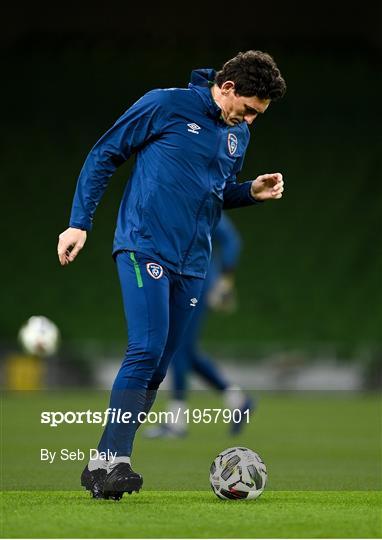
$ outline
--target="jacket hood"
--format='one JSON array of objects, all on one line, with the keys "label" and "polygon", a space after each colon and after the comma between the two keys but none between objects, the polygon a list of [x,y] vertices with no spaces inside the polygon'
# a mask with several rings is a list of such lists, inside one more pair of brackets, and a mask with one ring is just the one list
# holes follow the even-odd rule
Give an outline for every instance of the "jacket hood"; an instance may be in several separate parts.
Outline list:
[{"label": "jacket hood", "polygon": [[212,97],[210,89],[214,83],[216,71],[214,69],[206,68],[200,68],[192,71],[191,76],[191,80],[189,84],[188,83],[188,88],[196,91],[204,103],[206,107],[207,112],[213,117],[220,118],[221,114],[221,110]]}]

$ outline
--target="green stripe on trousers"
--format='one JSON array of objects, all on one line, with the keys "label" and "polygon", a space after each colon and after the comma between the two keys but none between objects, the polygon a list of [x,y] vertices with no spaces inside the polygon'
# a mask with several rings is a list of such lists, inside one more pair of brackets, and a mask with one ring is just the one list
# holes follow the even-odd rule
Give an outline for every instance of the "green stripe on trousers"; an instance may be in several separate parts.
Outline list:
[{"label": "green stripe on trousers", "polygon": [[140,269],[139,265],[135,257],[135,254],[132,252],[130,252],[130,258],[132,261],[134,265],[134,268],[136,276],[138,288],[139,288],[143,287],[143,283]]}]

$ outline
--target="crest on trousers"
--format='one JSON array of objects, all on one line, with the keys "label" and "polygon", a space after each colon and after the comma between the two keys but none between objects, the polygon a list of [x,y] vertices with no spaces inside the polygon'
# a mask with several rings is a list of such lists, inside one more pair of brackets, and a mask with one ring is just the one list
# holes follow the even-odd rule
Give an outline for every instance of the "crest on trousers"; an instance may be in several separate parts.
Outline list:
[{"label": "crest on trousers", "polygon": [[228,148],[230,155],[232,155],[236,152],[238,144],[238,141],[236,135],[232,133],[229,133],[227,142],[228,144]]},{"label": "crest on trousers", "polygon": [[155,279],[159,279],[162,277],[163,273],[163,267],[160,265],[156,263],[147,263],[146,266],[147,271],[150,276]]}]

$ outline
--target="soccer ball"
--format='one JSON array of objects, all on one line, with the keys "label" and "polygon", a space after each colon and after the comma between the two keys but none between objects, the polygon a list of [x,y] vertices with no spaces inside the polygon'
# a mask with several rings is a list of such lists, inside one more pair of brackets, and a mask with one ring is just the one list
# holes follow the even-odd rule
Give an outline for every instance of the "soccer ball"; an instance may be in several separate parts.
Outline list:
[{"label": "soccer ball", "polygon": [[31,316],[28,320],[21,328],[18,335],[19,340],[25,351],[30,354],[38,356],[52,356],[57,350],[59,345],[60,335],[58,328],[51,320],[44,316]]},{"label": "soccer ball", "polygon": [[265,488],[267,477],[267,472],[266,467],[260,456],[252,450],[242,447],[233,447],[225,450],[218,455],[212,463],[210,469],[210,482],[212,489],[217,496],[222,499],[256,499],[261,495]]}]

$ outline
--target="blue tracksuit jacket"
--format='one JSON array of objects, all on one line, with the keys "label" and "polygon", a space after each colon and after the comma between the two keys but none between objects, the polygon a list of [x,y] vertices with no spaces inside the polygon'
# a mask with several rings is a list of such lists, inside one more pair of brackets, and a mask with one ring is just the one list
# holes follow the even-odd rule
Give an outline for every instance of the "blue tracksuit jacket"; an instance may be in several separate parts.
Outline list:
[{"label": "blue tracksuit jacket", "polygon": [[220,109],[212,98],[210,87],[215,75],[214,69],[200,69],[192,72],[192,78],[188,88],[157,89],[149,92],[131,106],[101,138],[89,153],[79,176],[71,213],[70,226],[87,230],[91,230],[94,213],[111,176],[118,166],[135,153],[134,168],[125,190],[120,207],[114,241],[113,254],[126,249],[146,254],[176,273],[205,278],[211,251],[211,235],[221,215],[221,209],[250,205],[256,203],[250,194],[250,182],[239,184],[235,178],[241,168],[249,140],[249,130],[245,122],[232,127],[222,122]]}]

